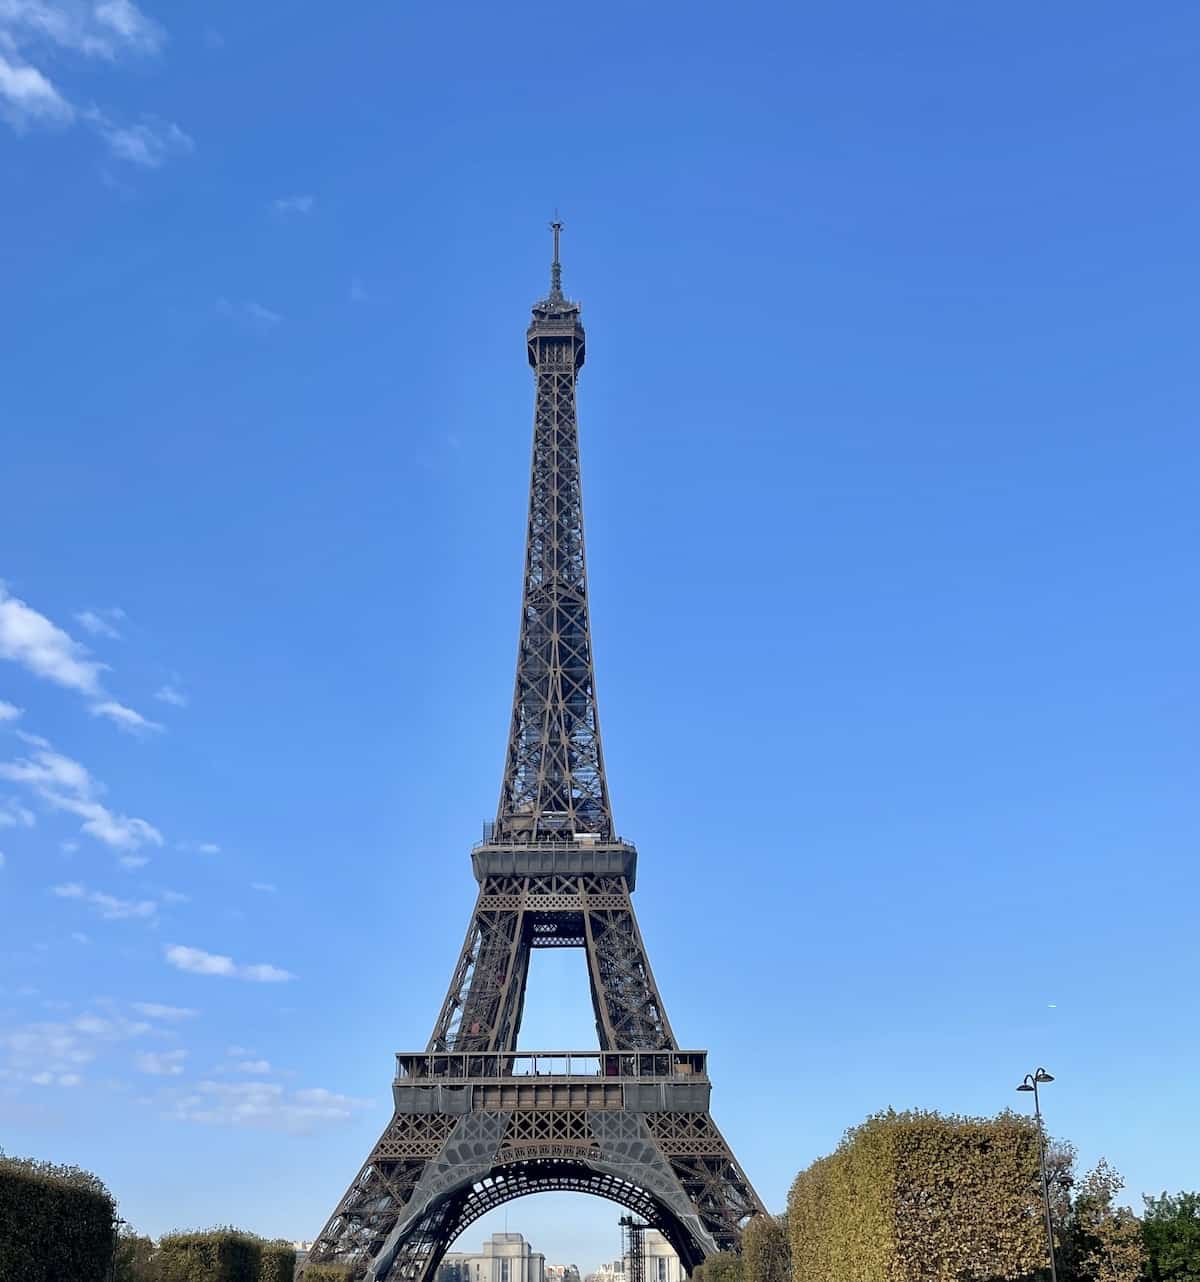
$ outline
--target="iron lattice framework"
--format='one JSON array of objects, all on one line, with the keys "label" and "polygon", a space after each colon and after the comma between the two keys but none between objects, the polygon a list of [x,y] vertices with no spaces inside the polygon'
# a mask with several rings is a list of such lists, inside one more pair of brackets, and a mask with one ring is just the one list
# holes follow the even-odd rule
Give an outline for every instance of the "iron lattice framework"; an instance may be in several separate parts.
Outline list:
[{"label": "iron lattice framework", "polygon": [[[603,764],[588,609],[575,387],[586,349],[579,305],[563,297],[556,222],[550,296],[534,305],[526,346],[536,379],[536,406],[521,624],[512,719],[497,817],[471,856],[479,894],[457,965],[426,1051],[398,1054],[393,1117],[313,1246],[309,1260],[348,1263],[353,1277],[374,1282],[430,1282],[447,1247],[480,1215],[515,1198],[542,1191],[580,1191],[609,1199],[663,1232],[689,1270],[714,1251],[738,1248],[743,1227],[763,1207],[710,1115],[706,1053],[679,1049],[655,982],[630,899],[636,883],[637,850],[615,834]],[[547,946],[585,949],[599,1051],[517,1052],[531,950]]]}]

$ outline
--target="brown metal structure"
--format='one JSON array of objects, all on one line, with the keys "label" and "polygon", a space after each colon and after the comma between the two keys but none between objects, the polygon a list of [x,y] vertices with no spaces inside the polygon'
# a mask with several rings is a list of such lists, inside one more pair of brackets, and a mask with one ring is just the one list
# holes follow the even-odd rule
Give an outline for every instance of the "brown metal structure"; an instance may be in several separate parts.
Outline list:
[{"label": "brown metal structure", "polygon": [[[536,380],[536,403],[520,639],[511,726],[497,817],[471,855],[479,893],[458,963],[426,1051],[398,1054],[393,1118],[314,1244],[309,1260],[343,1262],[367,1282],[430,1282],[446,1249],[478,1216],[514,1198],[541,1191],[575,1190],[609,1198],[663,1232],[689,1270],[714,1251],[737,1248],[744,1224],[763,1207],[710,1116],[706,1053],[679,1049],[652,973],[630,898],[636,883],[637,850],[615,834],[603,763],[589,621],[575,388],[586,350],[579,304],[563,297],[557,222],[550,294],[534,306],[526,346]],[[586,951],[599,1051],[517,1052],[531,949],[578,946]]]}]

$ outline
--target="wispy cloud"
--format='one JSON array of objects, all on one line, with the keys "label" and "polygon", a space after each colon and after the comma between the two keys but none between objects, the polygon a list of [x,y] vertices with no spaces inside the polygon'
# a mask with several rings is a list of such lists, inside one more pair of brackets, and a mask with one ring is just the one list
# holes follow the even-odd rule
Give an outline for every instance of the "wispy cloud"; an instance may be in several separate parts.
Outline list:
[{"label": "wispy cloud", "polygon": [[32,812],[14,799],[8,799],[0,804],[0,828],[7,827],[22,827],[29,828],[35,826],[36,818]]},{"label": "wispy cloud", "polygon": [[0,657],[16,662],[34,675],[89,696],[101,694],[100,674],[106,666],[90,657],[86,648],[40,613],[9,593],[0,581]]},{"label": "wispy cloud", "polygon": [[189,697],[172,684],[168,683],[161,686],[156,692],[154,697],[160,701],[179,708],[188,707]]},{"label": "wispy cloud", "polygon": [[184,1071],[183,1063],[188,1053],[183,1048],[169,1051],[159,1052],[139,1052],[135,1058],[135,1064],[138,1071],[144,1074],[159,1076],[180,1076]]},{"label": "wispy cloud", "polygon": [[295,978],[294,974],[276,966],[264,963],[246,965],[237,963],[229,956],[210,953],[200,949],[181,945],[166,946],[164,952],[165,958],[169,964],[181,970],[200,975],[242,979],[253,982],[284,982]]},{"label": "wispy cloud", "polygon": [[0,1046],[8,1076],[38,1085],[78,1085],[84,1068],[93,1062],[104,1047],[135,1039],[150,1032],[153,1027],[147,1022],[130,1020],[119,1014],[97,1015],[89,1012],[73,1020],[27,1024],[0,1035]]},{"label": "wispy cloud", "polygon": [[368,1106],[368,1102],[320,1088],[291,1091],[274,1082],[227,1082],[201,1081],[195,1091],[172,1100],[168,1115],[174,1119],[204,1124],[254,1128],[302,1133],[321,1125],[348,1120],[358,1111]]},{"label": "wispy cloud", "polygon": [[84,114],[84,119],[95,128],[106,143],[111,154],[117,159],[146,168],[159,168],[173,156],[188,154],[194,150],[194,140],[174,123],[146,113],[134,124],[120,124],[98,109],[90,107]]},{"label": "wispy cloud", "polygon": [[24,714],[22,709],[13,704],[0,700],[0,722],[13,721],[18,719]]},{"label": "wispy cloud", "polygon": [[149,55],[159,52],[166,38],[162,28],[129,0],[0,0],[0,116],[19,134],[32,125],[70,125],[78,114],[67,98],[38,65],[46,51],[55,49],[112,63],[125,53]]},{"label": "wispy cloud", "polygon": [[266,1059],[259,1059],[257,1060],[247,1060],[239,1062],[236,1066],[237,1071],[249,1074],[262,1075],[269,1074],[272,1070],[271,1064]]},{"label": "wispy cloud", "polygon": [[134,853],[145,846],[162,846],[162,834],[144,819],[122,815],[109,809],[97,799],[106,790],[81,764],[55,751],[48,745],[36,747],[27,757],[0,764],[0,777],[26,785],[43,801],[53,808],[74,814],[83,820],[80,829],[111,848]]},{"label": "wispy cloud", "polygon": [[277,888],[273,883],[257,882],[253,882],[250,889],[263,893],[273,894],[277,893]]},{"label": "wispy cloud", "polygon": [[363,303],[369,301],[369,297],[362,280],[356,277],[352,279],[349,293],[350,301],[356,303]]},{"label": "wispy cloud", "polygon": [[[46,616],[9,593],[0,580],[0,658],[15,662],[33,675],[74,691],[93,701],[92,714],[107,718],[125,730],[142,733],[157,726],[134,710],[113,700],[104,690],[101,675],[109,667],[93,657],[88,649]],[[0,0],[1,7],[8,0]]]},{"label": "wispy cloud", "polygon": [[151,1002],[134,1002],[131,1007],[137,1012],[147,1018],[175,1022],[195,1017],[198,1013],[195,1009]]},{"label": "wispy cloud", "polygon": [[311,213],[315,205],[315,198],[308,194],[277,198],[273,203],[274,210],[278,213],[286,215],[292,214],[307,215]]},{"label": "wispy cloud", "polygon": [[103,611],[87,610],[79,612],[75,615],[77,622],[90,634],[116,640],[121,638],[121,633],[114,622],[125,618],[125,612],[117,606]]},{"label": "wispy cloud", "polygon": [[84,902],[96,913],[105,920],[147,919],[155,916],[159,905],[153,900],[125,900],[106,893],[87,889],[83,883],[71,882],[52,887],[52,893],[58,897]]},{"label": "wispy cloud", "polygon": [[109,719],[120,728],[135,734],[144,734],[158,732],[164,728],[161,724],[148,719],[133,709],[112,700],[108,700],[92,705],[90,710],[92,715]]},{"label": "wispy cloud", "polygon": [[75,111],[50,80],[34,66],[17,61],[11,61],[0,51],[0,119],[4,119],[18,134],[23,133],[31,124],[52,125],[67,125],[74,119]]},{"label": "wispy cloud", "polygon": [[188,841],[177,843],[176,849],[182,852],[209,855],[219,854],[222,848],[216,843],[209,841],[199,842]]},{"label": "wispy cloud", "polygon": [[229,318],[241,328],[260,333],[266,333],[276,328],[281,322],[283,318],[281,314],[258,302],[252,300],[233,302],[224,297],[219,297],[215,305],[218,314]]},{"label": "wispy cloud", "polygon": [[91,3],[73,3],[68,0],[0,0],[0,28],[15,46],[49,43],[87,56],[111,60],[126,51],[144,54],[157,54],[165,39],[165,33],[159,25],[140,11],[131,0],[95,0]]}]

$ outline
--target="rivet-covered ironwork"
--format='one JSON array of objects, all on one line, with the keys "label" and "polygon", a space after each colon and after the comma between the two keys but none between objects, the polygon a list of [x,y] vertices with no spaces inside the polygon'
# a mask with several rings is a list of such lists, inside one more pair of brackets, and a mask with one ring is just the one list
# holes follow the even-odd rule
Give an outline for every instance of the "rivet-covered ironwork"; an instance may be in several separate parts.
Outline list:
[{"label": "rivet-covered ironwork", "polygon": [[[446,1249],[477,1217],[511,1199],[542,1191],[580,1191],[613,1200],[664,1233],[689,1270],[714,1251],[738,1248],[743,1226],[764,1208],[709,1114],[710,1085],[705,1052],[680,1049],[667,1018],[632,907],[638,852],[614,830],[601,748],[588,608],[575,387],[586,349],[579,305],[562,296],[559,225],[555,222],[550,294],[534,306],[526,344],[537,385],[521,626],[512,719],[497,817],[471,855],[479,895],[445,1000],[425,1050],[397,1055],[393,1118],[312,1247],[309,1260],[350,1264],[353,1277],[374,1282],[430,1282]],[[580,947],[586,954],[599,1049],[550,1052],[517,1051],[531,951],[547,947]]]}]

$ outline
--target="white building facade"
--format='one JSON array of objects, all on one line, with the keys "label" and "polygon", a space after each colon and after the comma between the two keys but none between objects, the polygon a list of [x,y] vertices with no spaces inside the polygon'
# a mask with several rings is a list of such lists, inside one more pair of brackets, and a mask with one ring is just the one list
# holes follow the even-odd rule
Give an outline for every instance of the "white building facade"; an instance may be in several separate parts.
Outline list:
[{"label": "white building facade", "polygon": [[644,1232],[644,1282],[685,1282],[686,1274],[679,1257],[662,1234],[658,1230],[648,1229]]},{"label": "white building facade", "polygon": [[545,1255],[534,1251],[520,1233],[496,1233],[484,1242],[481,1253],[477,1254],[451,1252],[446,1254],[437,1272],[437,1282],[545,1282]]}]

